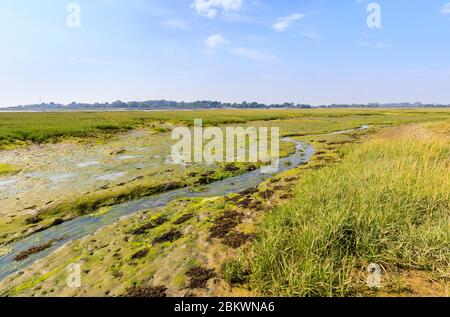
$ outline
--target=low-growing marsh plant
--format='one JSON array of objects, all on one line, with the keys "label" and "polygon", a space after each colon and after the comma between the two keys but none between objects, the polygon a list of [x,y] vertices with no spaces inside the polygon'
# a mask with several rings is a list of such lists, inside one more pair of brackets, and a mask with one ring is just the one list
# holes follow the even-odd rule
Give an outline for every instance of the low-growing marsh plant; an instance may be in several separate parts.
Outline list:
[{"label": "low-growing marsh plant", "polygon": [[15,167],[9,164],[6,164],[0,163],[0,175],[3,175],[18,172],[18,169]]},{"label": "low-growing marsh plant", "polygon": [[242,284],[248,282],[249,278],[249,273],[248,268],[246,268],[244,263],[238,259],[234,259],[226,262],[222,265],[221,273],[224,280],[230,284]]}]

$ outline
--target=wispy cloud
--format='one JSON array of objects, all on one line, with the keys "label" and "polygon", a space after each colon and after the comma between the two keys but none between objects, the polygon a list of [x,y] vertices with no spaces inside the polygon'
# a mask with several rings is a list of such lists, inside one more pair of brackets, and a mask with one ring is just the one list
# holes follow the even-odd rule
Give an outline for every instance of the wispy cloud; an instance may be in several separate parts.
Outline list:
[{"label": "wispy cloud", "polygon": [[240,47],[232,47],[230,41],[226,39],[221,35],[216,34],[207,38],[204,42],[206,48],[205,53],[213,53],[220,49],[228,46],[229,47],[227,51],[229,54],[243,58],[255,61],[274,61],[278,60],[274,55],[261,51],[253,49]]},{"label": "wispy cloud", "polygon": [[194,0],[190,7],[194,8],[200,15],[213,19],[212,18],[216,17],[219,12],[222,11],[228,12],[229,11],[235,11],[240,9],[244,1],[245,0]]},{"label": "wispy cloud", "polygon": [[274,56],[257,50],[245,48],[232,48],[230,51],[233,55],[256,61],[275,61],[278,59]]},{"label": "wispy cloud", "polygon": [[279,18],[275,24],[274,23],[273,28],[278,32],[282,32],[291,27],[292,24],[297,21],[301,19],[306,15],[298,13],[297,13],[286,17]]},{"label": "wispy cloud", "polygon": [[449,15],[450,13],[450,3],[445,3],[447,4],[444,4],[441,10],[441,13],[445,15]]},{"label": "wispy cloud", "polygon": [[207,48],[211,50],[215,50],[222,46],[229,44],[230,42],[228,41],[222,36],[218,34],[216,34],[207,38],[204,43]]},{"label": "wispy cloud", "polygon": [[362,47],[366,47],[379,49],[386,48],[390,47],[390,45],[385,43],[377,42],[358,42],[358,45]]}]

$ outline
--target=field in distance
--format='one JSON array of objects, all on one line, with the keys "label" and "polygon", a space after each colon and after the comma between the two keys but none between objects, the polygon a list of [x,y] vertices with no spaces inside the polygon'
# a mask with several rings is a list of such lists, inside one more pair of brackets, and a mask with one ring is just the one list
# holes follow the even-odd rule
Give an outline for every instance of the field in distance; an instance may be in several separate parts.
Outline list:
[{"label": "field in distance", "polygon": [[[425,120],[435,120],[448,118],[450,110],[445,109],[312,109],[310,110],[220,110],[144,112],[140,111],[124,112],[56,112],[34,113],[26,112],[0,113],[0,148],[9,149],[32,142],[37,143],[59,140],[70,137],[92,137],[144,127],[155,127],[155,123],[182,123],[192,125],[194,119],[203,119],[204,124],[211,125],[245,123],[251,121],[265,121],[289,119],[304,119],[305,123],[317,120],[319,125],[327,124],[327,127],[323,126],[316,130],[320,132],[328,128],[330,132],[334,130],[339,130],[339,123],[342,128],[352,125],[356,126],[363,121],[367,124],[389,125],[418,122]],[[308,134],[315,131],[303,131]],[[330,121],[337,124],[329,125]]]}]

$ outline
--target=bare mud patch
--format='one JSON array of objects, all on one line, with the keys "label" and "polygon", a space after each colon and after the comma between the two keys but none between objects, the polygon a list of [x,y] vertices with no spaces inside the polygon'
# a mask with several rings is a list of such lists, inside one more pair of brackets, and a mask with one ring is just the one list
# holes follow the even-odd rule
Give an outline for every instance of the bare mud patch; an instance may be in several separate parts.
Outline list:
[{"label": "bare mud patch", "polygon": [[138,251],[131,256],[131,260],[141,259],[146,257],[150,251],[149,247]]},{"label": "bare mud patch", "polygon": [[213,225],[210,230],[210,238],[225,238],[227,235],[229,233],[242,222],[243,214],[239,213],[235,211],[226,211],[223,215],[216,219]]},{"label": "bare mud patch", "polygon": [[14,259],[17,263],[18,262],[25,260],[34,254],[39,253],[52,247],[56,240],[52,239],[45,243],[35,246],[32,247],[18,254]]},{"label": "bare mud patch", "polygon": [[124,296],[125,297],[149,298],[156,298],[167,297],[166,293],[167,289],[165,286],[145,287],[140,287],[134,286],[136,287],[129,288]]},{"label": "bare mud patch", "polygon": [[208,269],[200,267],[193,267],[186,272],[186,276],[190,278],[188,286],[189,289],[194,289],[205,288],[209,280],[217,276],[213,269]]},{"label": "bare mud patch", "polygon": [[232,232],[226,236],[222,241],[223,244],[228,246],[234,249],[238,249],[239,248],[248,242],[252,241],[255,237],[255,235],[253,234],[249,234],[238,232]]},{"label": "bare mud patch", "polygon": [[176,230],[172,230],[167,233],[164,234],[153,240],[153,243],[156,244],[167,242],[173,242],[181,238],[183,235],[180,231]]},{"label": "bare mud patch", "polygon": [[188,221],[194,217],[194,214],[192,213],[188,213],[183,215],[175,221],[174,222],[175,225],[180,225]]},{"label": "bare mud patch", "polygon": [[166,217],[162,216],[161,216],[137,228],[130,232],[133,233],[131,234],[138,235],[144,234],[148,231],[158,227],[165,223],[167,221]]}]

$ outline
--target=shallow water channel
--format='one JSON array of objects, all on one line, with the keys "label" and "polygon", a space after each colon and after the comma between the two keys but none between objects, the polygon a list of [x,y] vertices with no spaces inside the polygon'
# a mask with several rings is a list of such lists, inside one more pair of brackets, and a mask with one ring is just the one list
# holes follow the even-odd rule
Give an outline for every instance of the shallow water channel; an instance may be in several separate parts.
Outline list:
[{"label": "shallow water channel", "polygon": [[[29,266],[37,260],[44,258],[66,243],[82,238],[106,226],[114,223],[123,217],[142,211],[163,207],[175,199],[184,198],[225,196],[233,193],[237,193],[255,187],[279,173],[293,169],[308,162],[314,154],[314,147],[287,137],[282,141],[294,143],[296,148],[295,153],[285,158],[280,159],[278,171],[271,173],[262,173],[260,169],[203,186],[199,192],[198,188],[188,187],[166,192],[113,206],[109,212],[96,216],[89,215],[77,218],[53,227],[10,244],[11,251],[5,255],[0,256],[0,281],[12,274]],[[56,240],[51,247],[20,262],[15,261],[15,257],[20,253],[34,246],[48,242],[50,240]],[[358,129],[334,132],[329,134],[341,134],[370,129],[367,124]]]},{"label": "shallow water channel", "polygon": [[[36,233],[30,236],[9,245],[12,250],[7,254],[0,257],[0,281],[17,271],[27,267],[36,261],[45,257],[63,245],[70,241],[76,240],[93,233],[102,228],[117,221],[123,217],[137,212],[155,208],[163,207],[172,201],[179,198],[224,196],[251,188],[255,187],[261,183],[277,174],[294,168],[309,161],[314,153],[313,147],[286,137],[283,141],[295,143],[296,147],[296,152],[288,157],[280,159],[280,165],[277,173],[268,173],[262,174],[260,169],[213,183],[202,187],[201,192],[196,188],[189,187],[175,190],[128,202],[114,206],[108,213],[98,216],[86,215],[50,228],[44,231]],[[52,239],[56,240],[53,246],[42,252],[33,255],[23,261],[17,262],[14,259],[18,254],[36,245],[45,243]]]}]

